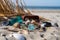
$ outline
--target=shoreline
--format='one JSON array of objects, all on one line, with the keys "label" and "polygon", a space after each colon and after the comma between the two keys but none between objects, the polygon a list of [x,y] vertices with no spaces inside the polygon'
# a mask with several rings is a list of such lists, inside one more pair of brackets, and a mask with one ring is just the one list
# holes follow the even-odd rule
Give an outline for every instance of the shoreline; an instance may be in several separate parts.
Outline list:
[{"label": "shoreline", "polygon": [[60,13],[60,9],[27,9],[30,10],[31,12],[35,12],[35,13],[39,12],[42,13],[40,12],[45,13]]}]

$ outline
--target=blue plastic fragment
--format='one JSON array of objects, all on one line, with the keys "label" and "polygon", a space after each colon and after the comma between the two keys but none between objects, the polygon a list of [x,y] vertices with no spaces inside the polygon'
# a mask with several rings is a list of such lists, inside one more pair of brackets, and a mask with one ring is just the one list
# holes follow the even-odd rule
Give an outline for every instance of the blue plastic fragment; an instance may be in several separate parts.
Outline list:
[{"label": "blue plastic fragment", "polygon": [[36,29],[35,28],[34,24],[29,24],[28,26],[28,30],[32,31],[32,30]]},{"label": "blue plastic fragment", "polygon": [[17,22],[21,24],[22,23],[23,23],[22,17],[20,16],[16,16],[16,18],[12,18],[9,22],[9,25],[12,25],[16,23]]}]

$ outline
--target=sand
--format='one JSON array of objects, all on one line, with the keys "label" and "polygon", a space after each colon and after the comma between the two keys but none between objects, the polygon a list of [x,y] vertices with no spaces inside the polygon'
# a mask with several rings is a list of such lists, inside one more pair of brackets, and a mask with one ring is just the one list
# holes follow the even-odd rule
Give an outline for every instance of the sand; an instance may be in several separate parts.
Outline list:
[{"label": "sand", "polygon": [[[59,27],[57,28],[58,27],[54,27],[48,28],[46,32],[41,32],[37,31],[33,32],[29,32],[31,33],[27,35],[23,35],[28,39],[26,40],[60,40],[60,10],[31,10],[31,12],[33,15],[37,15],[42,17],[53,21],[58,23]],[[6,38],[2,36],[1,37],[1,33],[3,33],[7,35],[7,39],[10,40],[15,40],[15,38],[12,38],[8,36],[8,34],[12,33],[8,31],[0,28],[0,40],[6,40]],[[39,35],[44,34],[44,38],[43,38]]]}]

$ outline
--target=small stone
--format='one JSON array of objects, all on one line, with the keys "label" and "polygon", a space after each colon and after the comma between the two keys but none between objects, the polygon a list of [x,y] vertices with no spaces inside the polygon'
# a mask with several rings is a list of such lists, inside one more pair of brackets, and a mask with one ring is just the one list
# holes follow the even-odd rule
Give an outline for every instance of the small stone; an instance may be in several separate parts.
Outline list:
[{"label": "small stone", "polygon": [[39,35],[43,38],[44,38],[44,34]]}]

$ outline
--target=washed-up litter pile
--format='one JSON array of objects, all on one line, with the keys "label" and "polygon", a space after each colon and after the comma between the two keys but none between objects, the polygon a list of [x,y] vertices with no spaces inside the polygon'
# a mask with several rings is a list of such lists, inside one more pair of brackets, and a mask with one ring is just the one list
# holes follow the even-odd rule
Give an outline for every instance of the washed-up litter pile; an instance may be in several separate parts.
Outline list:
[{"label": "washed-up litter pile", "polygon": [[[31,39],[31,40],[40,40],[41,39],[41,40],[50,40],[50,39],[47,39],[49,37],[50,38],[50,37],[56,38],[57,36],[55,34],[54,31],[58,32],[57,30],[54,29],[56,27],[58,28],[58,24],[51,21],[44,21],[43,20],[39,18],[39,16],[36,16],[36,15],[32,15],[31,16],[29,15],[28,17],[27,15],[22,15],[22,16],[15,16],[15,17],[12,17],[10,18],[11,17],[7,18],[7,17],[4,17],[4,20],[2,20],[0,26],[3,27],[3,28],[0,29],[1,30],[1,29],[4,29],[4,30],[9,31],[8,35],[7,33],[5,34],[5,33],[1,33],[1,36],[4,36],[4,37],[6,39],[6,38],[9,39],[11,36],[13,40],[17,39],[16,40],[30,40]],[[38,36],[38,38],[35,37]],[[49,28],[51,28],[51,30]],[[54,37],[52,35],[54,35]],[[45,36],[48,35],[48,36]],[[11,33],[11,32],[13,32]],[[38,38],[40,38],[38,39]],[[57,39],[59,39],[57,38]],[[4,27],[3,27],[4,26]],[[8,26],[8,27],[7,26]],[[55,37],[56,36],[56,37]],[[14,39],[13,38],[14,38]],[[26,39],[27,38],[27,39]]]},{"label": "washed-up litter pile", "polygon": [[[5,17],[3,18],[5,19],[0,22],[0,26],[14,26],[12,27],[22,29],[30,31],[39,30],[42,28],[44,32],[45,30],[46,32],[46,27],[58,27],[58,24],[50,21],[43,21],[38,17],[40,16],[33,15],[29,16],[31,15],[27,16],[25,15],[21,16],[18,16],[9,18]],[[24,17],[23,18],[23,16],[24,16]]]},{"label": "washed-up litter pile", "polygon": [[[26,9],[24,6],[26,6],[26,5],[24,5],[26,3],[20,0],[15,0],[16,3],[13,2],[12,0],[0,0],[0,26],[12,26],[16,28],[19,28],[20,29],[28,30],[28,31],[34,31],[34,30],[39,29],[40,30],[41,27],[43,30],[46,31],[46,28],[45,27],[58,26],[58,24],[57,23],[53,23],[53,24],[51,22],[45,21],[45,19],[43,18],[42,19],[39,16],[33,15],[31,13],[28,9]],[[19,1],[21,2],[19,3]],[[20,5],[19,4],[20,4]],[[43,19],[43,20],[42,20]]]}]

